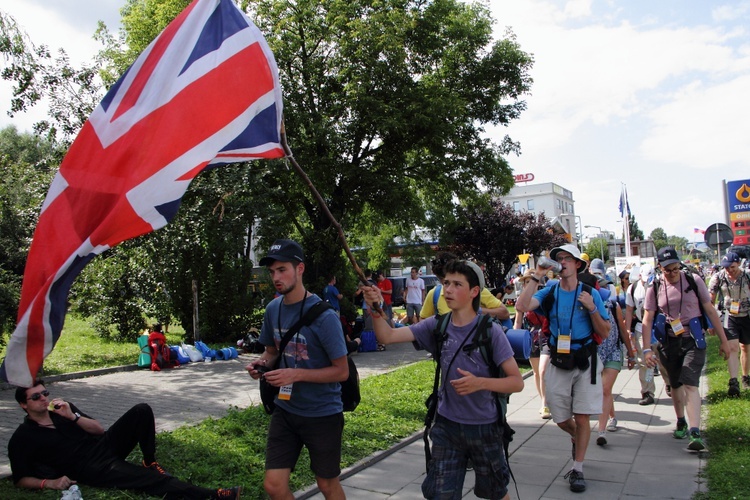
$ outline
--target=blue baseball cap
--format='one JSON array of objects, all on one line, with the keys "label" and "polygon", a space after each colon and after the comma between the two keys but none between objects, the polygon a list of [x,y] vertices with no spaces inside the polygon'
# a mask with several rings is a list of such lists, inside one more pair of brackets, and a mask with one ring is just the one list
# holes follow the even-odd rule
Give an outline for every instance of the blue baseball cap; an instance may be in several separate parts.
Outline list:
[{"label": "blue baseball cap", "polygon": [[726,268],[730,267],[732,263],[740,263],[740,258],[738,254],[734,252],[727,252],[725,256],[722,257],[721,263],[722,267]]}]

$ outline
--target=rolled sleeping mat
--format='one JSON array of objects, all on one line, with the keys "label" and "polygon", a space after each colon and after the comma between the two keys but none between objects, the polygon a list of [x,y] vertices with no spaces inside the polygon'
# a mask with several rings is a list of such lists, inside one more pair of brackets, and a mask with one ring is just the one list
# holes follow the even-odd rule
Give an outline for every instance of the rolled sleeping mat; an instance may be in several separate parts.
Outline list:
[{"label": "rolled sleeping mat", "polygon": [[506,335],[514,352],[514,358],[519,359],[527,359],[530,357],[532,345],[532,336],[530,331],[525,329],[510,329],[506,331]]}]

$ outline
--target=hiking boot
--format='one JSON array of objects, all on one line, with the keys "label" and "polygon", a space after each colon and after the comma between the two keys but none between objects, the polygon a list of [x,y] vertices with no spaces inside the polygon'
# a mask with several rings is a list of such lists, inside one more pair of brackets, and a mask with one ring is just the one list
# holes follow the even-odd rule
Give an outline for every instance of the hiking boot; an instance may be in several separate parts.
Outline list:
[{"label": "hiking boot", "polygon": [[639,405],[644,406],[654,404],[654,400],[653,396],[649,393],[643,393],[642,396],[643,396],[641,400],[638,401]]},{"label": "hiking boot", "polygon": [[570,490],[574,492],[582,492],[586,490],[586,484],[584,478],[583,473],[572,469],[563,477],[569,480]]},{"label": "hiking boot", "polygon": [[743,388],[748,389],[750,389],[750,375],[743,375],[742,378],[742,382]]},{"label": "hiking boot", "polygon": [[618,422],[616,418],[610,418],[606,426],[606,430],[610,432],[614,432],[618,430],[617,426]]},{"label": "hiking boot", "polygon": [[605,436],[607,432],[601,431],[600,431],[596,440],[596,444],[599,446],[603,446],[607,444],[607,441]]},{"label": "hiking boot", "polygon": [[700,433],[696,432],[692,432],[690,435],[690,441],[688,445],[688,449],[692,451],[700,451],[705,449],[705,446],[701,438]]},{"label": "hiking boot", "polygon": [[728,388],[727,395],[730,397],[740,397],[740,386],[737,378],[730,378],[728,384]]},{"label": "hiking boot", "polygon": [[688,427],[686,422],[678,422],[677,427],[673,433],[673,437],[676,439],[685,439],[688,435]]},{"label": "hiking boot", "polygon": [[547,420],[547,419],[551,419],[551,413],[549,407],[546,407],[546,406],[542,408],[541,414],[541,418]]},{"label": "hiking boot", "polygon": [[147,468],[154,470],[163,475],[172,477],[171,476],[159,463],[155,461],[150,464],[146,465],[145,461],[142,461],[142,465]]},{"label": "hiking boot", "polygon": [[223,500],[228,499],[235,500],[239,500],[242,490],[242,486],[237,486],[230,488],[219,488],[215,493],[212,498],[212,500]]}]

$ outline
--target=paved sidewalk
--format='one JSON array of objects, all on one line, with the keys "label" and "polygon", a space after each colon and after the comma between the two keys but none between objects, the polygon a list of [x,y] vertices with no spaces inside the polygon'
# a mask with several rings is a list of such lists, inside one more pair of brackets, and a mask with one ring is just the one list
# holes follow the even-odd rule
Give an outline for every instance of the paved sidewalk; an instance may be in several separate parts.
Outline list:
[{"label": "paved sidewalk", "polygon": [[[583,468],[588,488],[584,494],[570,492],[568,481],[562,478],[572,467],[570,438],[551,421],[542,420],[538,413],[540,402],[532,379],[527,379],[523,392],[511,396],[508,418],[516,433],[510,448],[510,463],[517,483],[518,495],[511,481],[509,496],[525,500],[538,499],[690,499],[694,493],[707,490],[698,475],[704,463],[704,455],[686,450],[688,440],[676,440],[671,436],[676,422],[671,401],[664,392],[661,378],[656,379],[659,394],[657,404],[643,407],[637,404],[641,396],[637,371],[625,371],[620,373],[613,389],[619,431],[607,433],[608,445],[601,447],[596,445],[597,423],[592,421],[593,432]],[[425,467],[423,444],[420,433],[404,441],[401,446],[374,456],[342,473],[342,482],[348,499],[422,499],[420,487]],[[473,473],[467,472],[464,498],[473,500]],[[313,489],[295,494],[297,498],[324,499]]]},{"label": "paved sidewalk", "polygon": [[[532,379],[527,379],[525,390],[511,397],[508,419],[517,433],[511,445],[511,466],[516,478],[519,496],[511,483],[511,498],[542,499],[594,498],[599,499],[690,499],[695,492],[706,490],[698,475],[704,460],[703,456],[686,450],[687,440],[676,440],[671,437],[675,422],[671,400],[664,394],[662,378],[656,378],[659,393],[657,404],[645,407],[637,405],[640,395],[637,371],[622,371],[614,387],[619,431],[607,433],[608,446],[600,447],[595,444],[596,432],[593,432],[584,468],[588,489],[583,495],[570,492],[567,481],[562,477],[571,467],[570,440],[556,425],[539,417],[540,404]],[[229,407],[246,407],[260,402],[256,384],[245,372],[244,366],[252,357],[245,355],[236,360],[191,364],[177,369],[158,372],[144,370],[120,372],[86,378],[47,383],[52,394],[64,396],[108,426],[135,403],[149,400],[155,392],[177,396],[162,399],[163,403],[155,411],[158,431],[170,430],[186,424],[197,423],[209,416],[222,417]],[[425,471],[421,431],[392,449],[381,452],[344,471],[342,480],[348,499],[421,499],[420,485]],[[410,344],[391,345],[386,352],[360,353],[355,358],[361,377],[386,372],[398,366],[426,358],[424,351],[415,351]],[[0,478],[10,474],[7,452],[7,440],[23,418],[23,413],[15,402],[12,390],[1,390],[0,399]],[[294,494],[298,498],[323,499],[321,495],[313,488]],[[478,498],[472,493],[473,477],[470,471],[467,475],[465,499]]]}]

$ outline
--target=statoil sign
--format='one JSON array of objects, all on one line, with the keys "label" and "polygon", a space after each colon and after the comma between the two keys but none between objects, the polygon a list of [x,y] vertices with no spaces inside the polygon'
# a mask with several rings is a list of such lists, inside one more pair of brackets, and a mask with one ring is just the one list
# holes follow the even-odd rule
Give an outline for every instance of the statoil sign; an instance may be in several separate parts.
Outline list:
[{"label": "statoil sign", "polygon": [[727,206],[729,213],[730,227],[734,236],[734,245],[750,245],[750,236],[748,233],[750,230],[750,179],[735,181],[727,181],[726,186]]},{"label": "statoil sign", "polygon": [[515,183],[525,182],[529,182],[533,181],[535,177],[533,173],[526,173],[524,174],[518,174],[514,176]]}]

